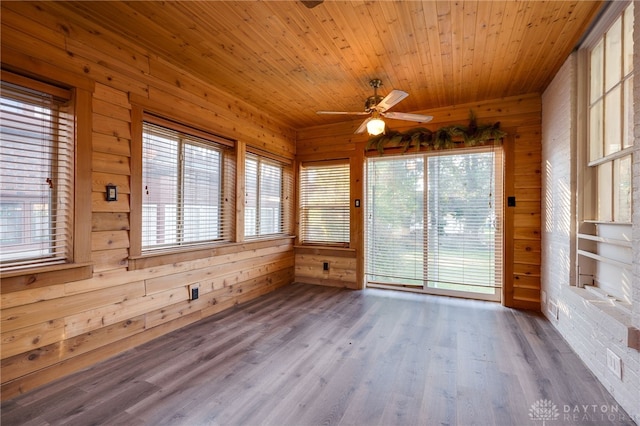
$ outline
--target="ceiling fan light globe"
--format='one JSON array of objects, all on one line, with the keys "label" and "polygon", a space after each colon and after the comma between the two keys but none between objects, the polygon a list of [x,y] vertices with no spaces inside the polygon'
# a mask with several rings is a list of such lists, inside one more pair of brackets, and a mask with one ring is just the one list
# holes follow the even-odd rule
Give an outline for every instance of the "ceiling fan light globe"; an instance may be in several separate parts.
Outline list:
[{"label": "ceiling fan light globe", "polygon": [[367,126],[367,130],[369,134],[373,136],[378,135],[384,132],[385,126],[385,125],[384,121],[378,118],[374,118],[370,120],[369,120],[366,126]]}]

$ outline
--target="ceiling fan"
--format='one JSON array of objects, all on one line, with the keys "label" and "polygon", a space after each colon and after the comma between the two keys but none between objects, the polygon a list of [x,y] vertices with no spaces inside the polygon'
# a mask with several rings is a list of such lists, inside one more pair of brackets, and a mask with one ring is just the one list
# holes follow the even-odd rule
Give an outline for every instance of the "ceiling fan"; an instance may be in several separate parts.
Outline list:
[{"label": "ceiling fan", "polygon": [[385,124],[381,117],[409,121],[421,122],[423,123],[431,121],[434,117],[425,115],[394,112],[386,111],[408,96],[406,92],[394,89],[387,96],[383,97],[377,94],[377,89],[383,85],[380,79],[373,79],[368,83],[374,90],[374,95],[366,99],[365,104],[365,110],[361,112],[318,111],[317,114],[365,115],[371,115],[371,117],[367,118],[358,128],[355,132],[356,134],[363,133],[366,129],[370,135],[377,135],[383,133],[385,128]]}]

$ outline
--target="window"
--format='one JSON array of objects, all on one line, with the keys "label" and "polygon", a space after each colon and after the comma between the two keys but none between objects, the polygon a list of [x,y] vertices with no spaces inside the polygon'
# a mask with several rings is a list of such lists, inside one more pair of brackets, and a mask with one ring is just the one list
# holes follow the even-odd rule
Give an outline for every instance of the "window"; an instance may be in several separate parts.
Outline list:
[{"label": "window", "polygon": [[589,118],[584,133],[584,144],[579,179],[582,195],[578,247],[578,267],[579,285],[590,285],[598,287],[601,291],[622,301],[630,301],[631,260],[632,175],[633,117],[633,13],[634,3],[614,2],[581,49],[583,61],[579,64],[585,69],[586,80],[583,84],[585,95],[581,104]]},{"label": "window", "polygon": [[301,165],[300,176],[300,239],[303,244],[315,244],[338,245],[348,247],[350,238],[350,170],[348,161],[339,162],[310,163]]},{"label": "window", "polygon": [[231,241],[233,233],[233,213],[235,209],[233,152],[229,143],[219,138],[194,131],[190,133],[182,126],[173,126],[168,122],[163,125],[145,121],[143,125],[143,155],[142,251],[206,243]]},{"label": "window", "polygon": [[285,220],[286,215],[285,194],[290,193],[290,180],[291,172],[281,163],[249,152],[246,157],[245,178],[245,237],[252,238],[285,233],[287,232]]},{"label": "window", "polygon": [[72,93],[68,90],[15,76],[9,79],[16,82],[4,81],[10,75],[3,73],[0,110],[2,114],[0,164],[0,179],[2,183],[0,194],[0,258],[3,270],[66,263],[73,261],[74,158],[74,120],[72,100]]},{"label": "window", "polygon": [[367,159],[366,246],[366,275],[368,285],[400,288],[423,292],[464,296],[499,301],[502,282],[502,230],[501,155],[497,155],[497,147],[445,153],[408,155],[371,158]]},{"label": "window", "polygon": [[598,197],[597,205],[589,219],[605,222],[631,223],[631,151],[633,143],[633,107],[632,103],[633,71],[633,3],[631,3],[592,47],[588,48],[589,64],[589,131],[588,135],[589,153],[588,165],[595,177]]}]

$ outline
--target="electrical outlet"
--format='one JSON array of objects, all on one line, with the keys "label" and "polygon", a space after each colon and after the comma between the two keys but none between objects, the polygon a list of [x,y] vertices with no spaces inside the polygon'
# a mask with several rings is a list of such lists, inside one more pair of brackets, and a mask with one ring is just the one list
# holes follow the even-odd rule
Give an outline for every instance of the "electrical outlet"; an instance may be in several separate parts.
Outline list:
[{"label": "electrical outlet", "polygon": [[547,295],[546,291],[542,290],[541,293],[541,300],[542,304],[546,305],[547,303]]},{"label": "electrical outlet", "polygon": [[329,264],[328,262],[324,262],[323,265],[323,271],[329,271]]},{"label": "electrical outlet", "polygon": [[551,299],[548,299],[548,306],[547,310],[550,315],[553,319],[558,320],[559,316],[559,311],[557,302],[553,299],[549,298]]},{"label": "electrical outlet", "polygon": [[189,300],[195,300],[199,298],[199,287],[200,287],[199,283],[193,283],[195,284],[191,284],[188,286],[189,296]]},{"label": "electrical outlet", "polygon": [[620,379],[622,379],[621,358],[608,348],[607,349],[607,367],[614,375]]}]

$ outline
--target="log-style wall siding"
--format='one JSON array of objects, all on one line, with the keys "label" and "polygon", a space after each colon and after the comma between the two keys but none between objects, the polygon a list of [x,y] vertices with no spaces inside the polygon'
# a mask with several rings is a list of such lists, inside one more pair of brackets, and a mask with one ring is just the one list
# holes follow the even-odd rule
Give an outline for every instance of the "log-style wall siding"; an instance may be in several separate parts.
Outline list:
[{"label": "log-style wall siding", "polygon": [[[503,302],[506,306],[530,309],[540,309],[541,207],[541,101],[539,93],[454,106],[422,112],[434,116],[434,120],[423,126],[434,130],[442,126],[468,123],[471,109],[476,115],[479,123],[501,123],[501,128],[509,134],[504,141],[505,163],[505,201],[507,196],[516,196],[516,207],[505,207],[505,253]],[[296,246],[296,280],[355,288],[361,288],[364,282],[364,248],[363,243],[364,217],[361,209],[351,205],[351,243],[349,252],[326,249],[311,250]],[[298,162],[348,158],[351,163],[351,183],[352,199],[363,199],[363,165],[366,155],[378,155],[377,151],[365,155],[366,135],[353,135],[354,130],[360,125],[361,119],[338,124],[314,127],[298,132],[297,155]],[[341,267],[335,270],[323,271],[323,262],[334,262],[338,265],[345,265],[345,257],[350,257],[351,272]],[[412,123],[386,120],[389,127],[395,130],[403,131],[413,127]]]},{"label": "log-style wall siding", "polygon": [[[108,33],[88,22],[82,29],[52,15],[45,10],[58,7],[55,3],[2,2],[1,50],[3,66],[25,74],[65,82],[75,79],[92,81],[94,88],[90,103],[92,110],[91,158],[78,158],[80,162],[91,165],[91,222],[90,235],[75,237],[90,238],[93,277],[71,282],[64,272],[2,279],[1,343],[2,399],[8,398],[105,359],[161,335],[292,282],[294,275],[293,239],[289,238],[232,244],[216,249],[214,256],[191,260],[178,257],[166,264],[132,269],[129,264],[132,161],[131,156],[132,97],[146,100],[174,118],[186,117],[190,123],[226,137],[239,140],[239,145],[256,147],[290,161],[295,158],[295,132],[258,109],[226,94],[141,49],[131,42]],[[118,185],[118,202],[105,202],[104,190],[107,183]],[[200,282],[200,299],[188,302],[187,284]]]}]

